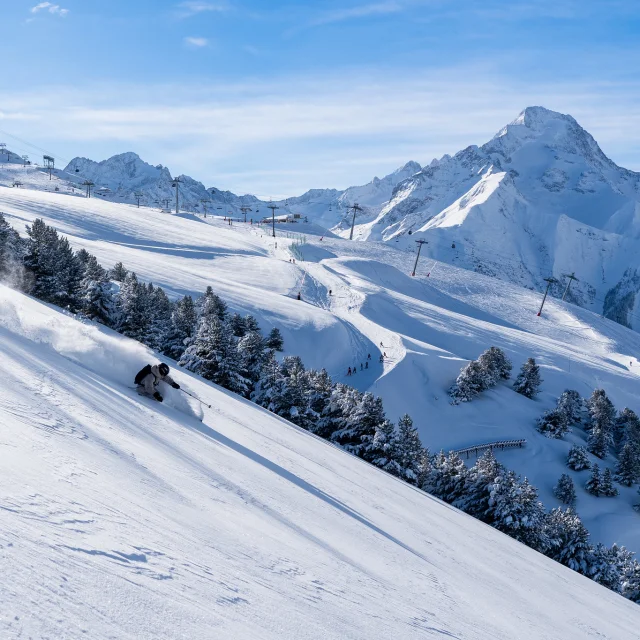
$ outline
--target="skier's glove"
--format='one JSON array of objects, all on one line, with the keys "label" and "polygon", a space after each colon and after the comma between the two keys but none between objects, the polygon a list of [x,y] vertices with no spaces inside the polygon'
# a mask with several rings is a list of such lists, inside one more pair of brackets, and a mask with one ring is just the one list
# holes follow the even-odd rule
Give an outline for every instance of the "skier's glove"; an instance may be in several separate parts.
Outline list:
[{"label": "skier's glove", "polygon": [[179,384],[174,382],[171,386],[175,389],[180,389],[180,385]]},{"label": "skier's glove", "polygon": [[161,402],[163,401],[163,397],[161,396],[159,392],[155,392],[153,397],[158,401]]}]

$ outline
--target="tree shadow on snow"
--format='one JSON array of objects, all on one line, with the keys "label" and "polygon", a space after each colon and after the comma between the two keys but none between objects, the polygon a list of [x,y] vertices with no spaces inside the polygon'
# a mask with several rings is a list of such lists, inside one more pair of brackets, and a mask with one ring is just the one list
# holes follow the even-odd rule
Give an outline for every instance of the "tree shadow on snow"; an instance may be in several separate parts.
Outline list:
[{"label": "tree shadow on snow", "polygon": [[231,439],[205,424],[198,424],[193,427],[207,437],[233,450],[295,485],[299,488],[333,508],[350,517],[379,535],[424,561],[432,564],[427,558],[389,533],[383,530],[345,504],[288,470],[250,449]]}]

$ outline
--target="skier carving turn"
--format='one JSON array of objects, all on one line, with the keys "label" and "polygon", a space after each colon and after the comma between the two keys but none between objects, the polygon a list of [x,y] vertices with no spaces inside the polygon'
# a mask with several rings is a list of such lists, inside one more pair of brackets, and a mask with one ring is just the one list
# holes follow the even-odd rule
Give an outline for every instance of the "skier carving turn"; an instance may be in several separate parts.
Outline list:
[{"label": "skier carving turn", "polygon": [[162,403],[163,398],[157,389],[160,382],[165,382],[175,389],[180,389],[180,385],[173,380],[169,374],[170,368],[165,362],[158,365],[146,365],[135,377],[134,381],[137,386],[136,389],[139,394],[151,397]]}]

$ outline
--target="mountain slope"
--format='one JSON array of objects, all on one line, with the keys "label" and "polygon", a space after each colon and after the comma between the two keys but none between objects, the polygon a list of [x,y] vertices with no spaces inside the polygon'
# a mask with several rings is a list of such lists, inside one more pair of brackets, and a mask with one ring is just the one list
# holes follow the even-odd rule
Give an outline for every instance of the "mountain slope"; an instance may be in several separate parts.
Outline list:
[{"label": "mountain slope", "polygon": [[[265,331],[276,325],[284,334],[287,353],[301,356],[307,367],[326,368],[335,379],[383,397],[388,417],[395,421],[406,412],[412,415],[425,445],[433,451],[456,449],[506,438],[526,438],[527,448],[497,454],[508,467],[530,478],[548,509],[559,505],[552,490],[560,475],[568,471],[564,462],[571,443],[584,444],[587,434],[579,428],[562,440],[550,440],[535,431],[536,419],[553,405],[562,391],[571,387],[587,398],[595,388],[604,388],[618,409],[627,406],[639,413],[638,394],[640,335],[572,304],[548,299],[542,318],[536,316],[542,297],[536,292],[484,275],[422,258],[415,279],[409,276],[415,257],[394,243],[350,242],[308,224],[278,225],[276,241],[260,228],[248,223],[230,226],[218,217],[172,216],[151,209],[38,191],[0,188],[0,208],[18,231],[38,216],[65,233],[76,248],[85,247],[108,268],[119,260],[145,280],[159,284],[172,295],[199,294],[209,285],[229,303],[231,311],[254,314]],[[463,365],[493,344],[504,349],[516,368],[532,355],[542,367],[543,389],[535,402],[518,395],[505,383],[466,405],[450,406],[447,391]],[[640,551],[640,521],[632,507],[637,501],[636,487],[620,487],[621,495],[614,499],[595,498],[583,489],[589,472],[570,472],[578,494],[577,510],[596,542],[624,544],[633,551]],[[368,369],[348,378],[346,369],[365,362],[368,354],[373,356]],[[603,466],[615,467],[615,457],[608,456]],[[377,362],[380,352],[388,354],[384,363]]]},{"label": "mountain slope", "polygon": [[[570,300],[602,312],[605,295],[618,284],[629,267],[636,267],[640,238],[637,219],[640,197],[640,175],[619,167],[605,156],[593,138],[572,117],[539,107],[529,107],[487,143],[479,147],[471,146],[453,156],[435,161],[397,186],[391,200],[374,220],[365,222],[359,230],[359,238],[397,240],[404,246],[412,245],[415,239],[427,239],[426,255],[527,286],[541,288],[545,277],[553,275],[560,281],[551,292],[561,296],[567,281],[564,274],[573,273],[579,278],[570,291]],[[631,316],[638,310],[635,301],[626,318],[631,327]]]},{"label": "mountain slope", "polygon": [[85,325],[0,285],[0,404],[2,445],[9,453],[0,470],[3,477],[0,546],[5,574],[0,597],[5,614],[0,620],[2,637],[128,638],[143,639],[208,638],[401,638],[534,639],[558,637],[634,639],[640,615],[633,604],[451,508],[365,464],[264,411],[181,371],[176,376],[180,383],[214,406],[202,423],[188,414],[173,390],[166,393],[173,408],[140,398],[125,384],[152,355],[140,345],[90,325]]}]

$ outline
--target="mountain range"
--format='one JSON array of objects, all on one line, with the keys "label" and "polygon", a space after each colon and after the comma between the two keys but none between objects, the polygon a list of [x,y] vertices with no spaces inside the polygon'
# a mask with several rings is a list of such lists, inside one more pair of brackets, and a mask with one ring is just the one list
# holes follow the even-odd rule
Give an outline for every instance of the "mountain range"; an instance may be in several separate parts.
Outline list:
[{"label": "mountain range", "polygon": [[[601,313],[633,328],[640,282],[637,272],[640,243],[640,174],[618,166],[604,154],[593,137],[570,116],[539,107],[529,107],[482,146],[469,146],[454,155],[435,159],[424,167],[412,161],[381,179],[377,177],[365,185],[339,189],[313,189],[300,196],[277,202],[281,214],[298,213],[342,236],[348,236],[352,220],[351,206],[357,202],[363,210],[356,212],[355,240],[394,242],[413,251],[414,240],[425,240],[423,258],[443,261],[532,288],[544,289],[544,278],[553,277],[551,293]],[[174,207],[175,191],[168,168],[149,165],[133,153],[124,153],[98,163],[84,158],[74,158],[65,170],[109,189],[106,197],[130,201],[137,190],[148,202]],[[187,176],[180,176],[180,209],[200,213],[206,205],[213,213],[236,215],[241,206],[251,207],[256,218],[267,214],[266,203],[251,195],[240,196],[205,185]],[[577,278],[566,292],[571,273]]]}]

